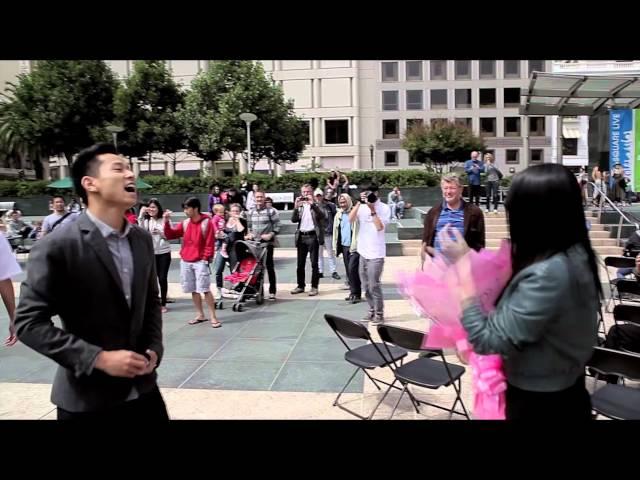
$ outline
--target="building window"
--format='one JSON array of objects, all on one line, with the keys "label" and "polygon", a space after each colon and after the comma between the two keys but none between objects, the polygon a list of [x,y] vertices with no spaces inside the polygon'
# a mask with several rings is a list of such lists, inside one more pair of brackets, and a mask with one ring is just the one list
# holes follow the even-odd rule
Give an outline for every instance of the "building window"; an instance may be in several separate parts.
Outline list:
[{"label": "building window", "polygon": [[325,144],[331,145],[332,144],[349,144],[349,121],[345,119],[343,120],[324,120],[325,132]]},{"label": "building window", "polygon": [[471,108],[472,104],[471,89],[455,89],[455,108]]},{"label": "building window", "polygon": [[446,60],[430,60],[430,80],[447,80],[447,64]]},{"label": "building window", "polygon": [[545,136],[546,132],[545,131],[545,117],[529,117],[529,136]]},{"label": "building window", "polygon": [[472,129],[472,118],[455,118],[454,122],[456,125],[465,127],[469,129]]},{"label": "building window", "polygon": [[496,118],[480,118],[480,134],[483,136],[492,137],[496,137]]},{"label": "building window", "polygon": [[406,90],[406,110],[423,110],[423,90]]},{"label": "building window", "polygon": [[400,108],[398,107],[399,103],[399,94],[397,90],[392,91],[382,91],[382,109],[386,111],[396,111]]},{"label": "building window", "polygon": [[521,121],[520,117],[504,117],[504,129],[505,137],[516,137],[520,136],[520,131]]},{"label": "building window", "polygon": [[492,88],[481,88],[479,91],[479,100],[481,108],[496,108],[496,89]]},{"label": "building window", "polygon": [[444,118],[432,118],[430,121],[430,123],[431,127],[435,127],[435,126],[444,124],[448,123],[448,119]]},{"label": "building window", "polygon": [[422,119],[407,119],[406,122],[406,129],[408,130],[412,128],[412,127],[416,125],[420,125],[420,126],[424,124],[424,120]]},{"label": "building window", "polygon": [[540,163],[544,161],[544,150],[542,149],[531,149],[530,152],[530,162],[533,163]]},{"label": "building window", "polygon": [[511,108],[520,106],[520,88],[504,88],[503,93],[504,107],[507,108],[511,107]]},{"label": "building window", "polygon": [[382,70],[382,82],[398,82],[398,62],[381,62]]},{"label": "building window", "polygon": [[519,150],[517,149],[507,149],[506,152],[506,163],[509,164],[515,164],[519,163]]},{"label": "building window", "polygon": [[455,79],[458,80],[467,79],[471,79],[471,61],[467,60],[455,60]]},{"label": "building window", "polygon": [[504,78],[520,78],[520,60],[504,60]]},{"label": "building window", "polygon": [[479,64],[480,74],[480,78],[485,79],[492,79],[496,77],[496,60],[480,60]]},{"label": "building window", "polygon": [[430,91],[431,105],[431,109],[446,109],[448,102],[447,89],[436,89]]},{"label": "building window", "polygon": [[566,138],[562,137],[562,152],[563,156],[576,156],[578,153],[578,138]]},{"label": "building window", "polygon": [[383,125],[383,139],[394,139],[399,138],[399,120],[395,119],[388,119],[382,121]]},{"label": "building window", "polygon": [[308,145],[307,146],[311,144],[311,121],[309,120],[301,120],[301,122],[304,126],[305,130],[304,131],[304,137],[305,145]]},{"label": "building window", "polygon": [[406,81],[423,81],[423,66],[422,61],[406,61]]},{"label": "building window", "polygon": [[385,151],[384,154],[384,165],[387,166],[397,166],[398,164],[398,152],[396,151]]},{"label": "building window", "polygon": [[530,74],[535,71],[538,72],[543,72],[545,71],[544,60],[530,60],[528,61],[529,67],[529,74]]}]

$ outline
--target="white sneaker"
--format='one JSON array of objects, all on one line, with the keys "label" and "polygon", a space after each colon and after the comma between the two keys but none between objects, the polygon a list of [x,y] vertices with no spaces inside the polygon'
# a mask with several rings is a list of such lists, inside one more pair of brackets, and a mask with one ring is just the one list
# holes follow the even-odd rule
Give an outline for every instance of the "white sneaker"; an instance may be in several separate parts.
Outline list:
[{"label": "white sneaker", "polygon": [[493,211],[494,214],[498,214],[499,213],[497,209]]},{"label": "white sneaker", "polygon": [[485,209],[485,213],[489,213],[489,209]]}]

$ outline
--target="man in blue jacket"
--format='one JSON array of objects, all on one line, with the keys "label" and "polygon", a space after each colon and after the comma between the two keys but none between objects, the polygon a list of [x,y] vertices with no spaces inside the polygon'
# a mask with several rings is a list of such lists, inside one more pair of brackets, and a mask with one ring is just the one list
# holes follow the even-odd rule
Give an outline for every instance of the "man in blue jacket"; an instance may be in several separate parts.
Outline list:
[{"label": "man in blue jacket", "polygon": [[480,196],[481,180],[480,174],[484,172],[485,170],[484,166],[480,160],[478,160],[478,152],[474,150],[471,154],[471,159],[465,162],[465,172],[467,173],[470,196],[469,200],[472,204],[475,197],[475,202],[479,207],[480,201]]}]

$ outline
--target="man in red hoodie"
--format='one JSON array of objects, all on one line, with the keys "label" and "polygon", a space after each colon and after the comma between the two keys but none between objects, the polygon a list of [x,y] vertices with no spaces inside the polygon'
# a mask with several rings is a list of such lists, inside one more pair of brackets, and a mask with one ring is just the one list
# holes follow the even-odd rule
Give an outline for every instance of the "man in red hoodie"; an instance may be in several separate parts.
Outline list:
[{"label": "man in red hoodie", "polygon": [[189,218],[173,226],[170,221],[171,211],[166,210],[163,216],[165,220],[164,229],[165,237],[169,240],[183,237],[180,253],[181,259],[181,282],[184,293],[191,293],[193,302],[197,312],[197,317],[188,323],[192,325],[207,321],[203,309],[202,299],[200,293],[204,295],[210,314],[211,327],[216,328],[222,326],[216,316],[214,298],[210,290],[210,272],[209,265],[214,255],[214,226],[209,216],[201,213],[201,204],[199,199],[195,197],[189,197],[183,204],[184,213]]}]

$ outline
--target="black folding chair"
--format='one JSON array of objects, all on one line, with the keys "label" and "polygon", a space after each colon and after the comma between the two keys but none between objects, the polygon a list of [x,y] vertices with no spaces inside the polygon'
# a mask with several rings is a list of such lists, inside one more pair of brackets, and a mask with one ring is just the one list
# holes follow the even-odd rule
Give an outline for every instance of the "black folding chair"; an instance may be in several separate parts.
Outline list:
[{"label": "black folding chair", "polygon": [[619,279],[618,280],[615,285],[617,290],[619,303],[623,305],[623,302],[631,302],[635,304],[640,304],[640,284],[637,280]]},{"label": "black folding chair", "polygon": [[[441,359],[436,361],[435,357],[427,356],[418,358],[403,365],[399,365],[394,362],[393,367],[395,378],[404,386],[389,418],[392,418],[405,392],[409,394],[413,402],[432,406],[449,412],[449,419],[455,413],[470,419],[461,397],[461,378],[465,371],[464,367],[448,363],[442,350],[433,350],[422,348],[426,334],[418,331],[387,325],[378,325],[378,332],[386,348],[400,347],[413,352],[425,352],[436,353]],[[416,399],[409,390],[409,385],[417,386],[434,390],[452,385],[456,393],[456,400],[450,409],[431,403]],[[458,401],[462,408],[462,412],[455,410]],[[415,403],[416,410],[420,413]]]},{"label": "black folding chair", "polygon": [[605,272],[606,270],[610,291],[610,298],[606,306],[606,311],[610,313],[610,305],[615,302],[616,295],[618,294],[617,285],[622,279],[616,278],[612,278],[608,267],[617,269],[624,268],[635,268],[635,259],[628,257],[609,256],[604,258]]},{"label": "black folding chair", "polygon": [[[592,393],[591,398],[592,408],[596,416],[602,415],[608,418],[622,420],[640,420],[640,389],[630,387],[620,384],[608,384]],[[593,355],[587,365],[594,373],[596,382],[600,376],[616,376],[635,381],[640,381],[640,355],[599,347],[595,347]]]},{"label": "black folding chair", "polygon": [[[397,361],[403,362],[408,353],[405,349],[397,347],[385,349],[382,343],[375,343],[367,328],[362,323],[335,316],[330,314],[325,314],[325,320],[346,348],[345,360],[351,364],[357,367],[334,401],[334,405],[363,420],[370,420],[390,390],[394,385],[372,377],[367,370],[383,367],[389,367]],[[389,387],[382,398],[367,417],[361,415],[338,403],[341,396],[361,369],[380,391],[379,382]],[[351,348],[345,339],[365,339],[369,344],[353,348]]]},{"label": "black folding chair", "polygon": [[[632,328],[640,329],[640,305],[620,304],[622,305],[615,305],[613,313],[616,325],[632,325]],[[621,346],[620,350],[630,353],[640,354],[640,351],[630,350]]]}]

